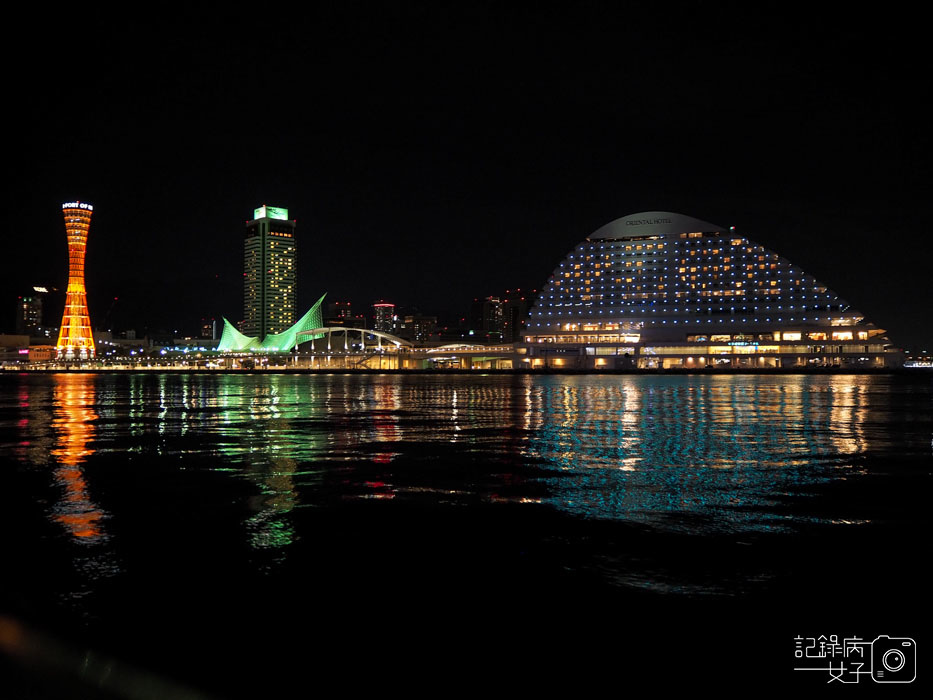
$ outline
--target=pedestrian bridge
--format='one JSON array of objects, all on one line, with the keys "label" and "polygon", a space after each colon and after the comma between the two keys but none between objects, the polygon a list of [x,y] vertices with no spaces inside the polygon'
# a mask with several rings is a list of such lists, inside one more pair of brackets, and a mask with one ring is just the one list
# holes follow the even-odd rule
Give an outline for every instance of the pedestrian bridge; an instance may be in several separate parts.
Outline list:
[{"label": "pedestrian bridge", "polygon": [[384,344],[391,348],[398,349],[404,347],[413,347],[411,342],[391,334],[380,331],[342,326],[334,327],[318,327],[298,332],[296,337],[298,344],[311,341],[315,339],[326,338],[326,350],[346,351],[355,350],[364,351],[368,349],[378,352],[384,350]]}]

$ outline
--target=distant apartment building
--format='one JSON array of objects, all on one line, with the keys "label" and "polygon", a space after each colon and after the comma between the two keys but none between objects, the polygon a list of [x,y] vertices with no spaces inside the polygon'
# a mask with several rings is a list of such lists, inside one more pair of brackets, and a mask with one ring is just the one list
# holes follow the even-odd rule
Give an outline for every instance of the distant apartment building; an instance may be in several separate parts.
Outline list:
[{"label": "distant apartment building", "polygon": [[39,335],[39,330],[42,325],[43,307],[43,300],[41,294],[37,293],[32,295],[19,297],[17,306],[16,321],[16,333],[20,335],[35,336]]},{"label": "distant apartment building", "polygon": [[411,314],[403,317],[396,322],[394,334],[403,339],[420,343],[428,342],[435,331],[437,327],[437,317],[418,314]]},{"label": "distant apartment building", "polygon": [[210,318],[212,319],[202,319],[199,331],[199,337],[203,339],[217,339],[216,330],[217,326],[216,319]]},{"label": "distant apartment building", "polygon": [[481,299],[475,299],[471,306],[471,325],[475,336],[495,342],[501,342],[503,338],[503,305],[500,297],[491,296]]},{"label": "distant apartment building", "polygon": [[374,330],[388,333],[394,333],[395,315],[395,304],[384,302],[378,302],[373,304],[373,326]]},{"label": "distant apartment building", "polygon": [[522,334],[529,311],[538,291],[532,289],[527,294],[520,289],[513,290],[506,290],[506,294],[502,298],[502,340],[508,343],[521,342]]}]

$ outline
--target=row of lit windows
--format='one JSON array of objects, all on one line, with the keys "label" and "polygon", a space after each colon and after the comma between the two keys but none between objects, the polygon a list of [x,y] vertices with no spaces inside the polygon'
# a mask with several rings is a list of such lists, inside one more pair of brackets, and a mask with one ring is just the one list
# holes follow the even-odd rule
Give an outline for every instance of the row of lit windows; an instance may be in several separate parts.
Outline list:
[{"label": "row of lit windows", "polygon": [[812,298],[815,303],[805,303],[806,297],[788,300],[796,303],[787,303],[779,296],[780,290],[703,290],[688,292],[676,292],[671,295],[660,292],[633,292],[622,294],[606,294],[586,288],[579,293],[561,296],[555,301],[542,302],[529,315],[543,315],[547,309],[584,305],[591,306],[583,303],[597,301],[599,306],[616,307],[635,306],[646,307],[646,311],[653,307],[668,307],[672,305],[708,304],[731,299],[738,301],[759,302],[763,308],[814,310],[837,308],[841,310],[847,308],[847,304],[834,304],[832,299]]},{"label": "row of lit windows", "polygon": [[[759,309],[754,312],[747,308],[727,310],[724,306],[692,309],[675,310],[667,309],[652,309],[650,317],[643,311],[635,309],[609,315],[619,318],[620,322],[627,322],[637,318],[671,318],[677,316],[681,322],[688,323],[694,320],[702,323],[701,317],[734,317],[738,315],[746,316],[751,313],[756,313],[760,316],[777,317],[778,321],[783,321],[785,313],[792,310],[779,310],[772,308]],[[559,317],[564,316],[581,319],[604,315],[601,309],[597,314],[591,309],[576,309],[563,312],[559,311],[553,314],[549,311],[548,316],[555,315]],[[796,313],[805,313],[809,310],[801,308]],[[813,308],[809,312],[817,312],[821,310]],[[628,321],[624,320],[623,316],[629,316]],[[802,316],[801,320],[807,320],[807,316]],[[795,314],[787,320],[794,320]]]},{"label": "row of lit windows", "polygon": [[869,331],[865,330],[854,331],[850,330],[842,330],[838,331],[814,331],[810,332],[796,331],[778,331],[762,334],[722,334],[700,335],[687,335],[688,342],[706,342],[757,341],[761,340],[776,341],[799,341],[805,339],[819,341],[825,341],[829,340],[838,341],[865,340],[869,339],[870,335]]},{"label": "row of lit windows", "polygon": [[[727,323],[732,324],[738,323],[745,324],[751,323],[820,322],[831,322],[835,324],[835,319],[826,315],[826,317],[791,317],[785,318],[781,317],[773,318],[731,318],[705,319],[706,324],[716,323],[721,324]],[[645,321],[646,324],[654,326],[667,324],[688,326],[693,325],[703,325],[705,320],[698,318],[693,319],[675,319],[670,321],[666,319],[654,319]],[[529,327],[533,326],[538,328],[542,327],[547,328],[554,324],[543,323],[529,324]]]},{"label": "row of lit windows", "polygon": [[[583,286],[595,286],[601,288],[617,288],[623,291],[631,284],[636,284],[640,290],[643,286],[651,286],[657,289],[664,289],[666,283],[673,283],[675,287],[680,285],[676,280],[686,283],[692,283],[690,288],[696,288],[696,284],[715,286],[721,287],[730,284],[737,287],[746,286],[746,282],[741,279],[733,280],[734,273],[728,279],[718,273],[712,273],[705,276],[701,275],[672,275],[661,279],[666,281],[650,283],[658,277],[639,276],[635,277],[606,277],[560,280],[552,281],[555,289],[549,290],[555,292],[579,290]],[[808,287],[801,284],[807,280],[796,280],[758,279],[752,274],[747,274],[745,280],[755,280],[759,286],[769,286],[774,287],[781,282],[794,285],[787,290],[797,292],[804,292],[811,291],[818,294],[827,294],[826,288],[821,286]]]},{"label": "row of lit windows", "polygon": [[[744,270],[748,272],[760,271],[767,276],[772,274],[779,275],[785,273],[789,275],[804,274],[789,266],[785,269],[783,264],[773,263],[759,263],[733,264],[724,260],[704,265],[698,261],[694,264],[690,264],[684,259],[673,265],[673,272],[682,274],[686,272],[724,272],[732,270]],[[650,265],[659,261],[632,260],[613,263],[593,263],[585,268],[578,264],[573,265],[572,269],[561,271],[565,264],[561,264],[552,277],[562,278],[589,276],[597,272],[620,271],[624,268],[638,267],[648,271],[668,271],[671,266]]]},{"label": "row of lit windows", "polygon": [[[695,304],[697,308],[714,308],[709,300],[684,298],[656,300],[628,299],[639,295],[633,294],[620,299],[607,299],[600,295],[590,295],[590,299],[597,299],[598,306],[612,308],[617,307],[623,310],[627,306],[635,306],[643,309],[647,313],[653,313],[656,309],[661,308],[668,311],[673,304],[675,311],[679,310],[681,304],[685,304],[684,311],[688,312]],[[734,305],[727,307],[732,310],[750,308],[768,310],[819,310],[823,309],[844,311],[848,309],[848,305],[844,304],[823,303],[807,304],[774,304],[773,301],[752,299],[747,300],[743,299],[739,301],[762,302],[758,304],[746,305]],[[547,304],[548,309],[586,306],[591,307],[595,305],[591,302],[587,303],[582,296],[560,300],[556,302]],[[530,315],[539,316],[552,313],[541,308],[533,309]]]},{"label": "row of lit windows", "polygon": [[844,353],[880,353],[884,351],[884,346],[880,344],[870,344],[872,345],[843,346],[775,345],[769,345],[681,346],[645,346],[641,348],[641,355],[738,355],[769,354],[818,354],[827,352]]},{"label": "row of lit windows", "polygon": [[[746,344],[708,345],[669,345],[645,346],[640,349],[642,355],[712,354],[758,354],[762,353],[805,354],[818,353],[827,351],[827,346],[817,345],[773,345],[750,342]],[[525,337],[525,342],[543,344],[579,345],[605,343],[638,343],[641,335],[623,336],[563,335],[531,335]],[[830,346],[834,352],[883,352],[884,344],[873,343],[868,345],[846,346]],[[598,348],[587,354],[614,354],[633,353],[638,349],[632,346]],[[595,348],[586,348],[589,352]]]},{"label": "row of lit windows", "polygon": [[[568,284],[563,284],[559,281],[555,281],[552,289],[544,289],[562,296],[577,291],[585,290],[589,291],[591,287],[604,291],[616,290],[623,293],[633,290],[651,289],[664,290],[670,282],[675,287],[680,287],[682,281],[684,287],[689,289],[726,288],[730,286],[738,288],[752,286],[778,288],[778,283],[785,282],[787,292],[795,294],[811,292],[822,295],[826,298],[834,298],[825,292],[825,288],[802,286],[801,280],[785,281],[780,280],[756,279],[750,275],[744,280],[726,279],[717,274],[705,277],[694,275],[684,275],[668,278],[667,282],[650,284],[650,280],[640,277],[634,278],[611,278],[567,280]],[[553,299],[553,294],[547,297]]]},{"label": "row of lit windows", "polygon": [[[766,275],[771,274],[772,269],[777,276],[784,273],[791,275],[800,274],[792,265],[785,263],[740,263],[724,258],[707,261],[690,261],[682,259],[672,265],[675,272],[684,273],[688,268],[692,272],[725,271],[731,270],[760,271]],[[601,262],[567,265],[571,269],[563,270],[565,264],[561,263],[552,277],[568,277],[572,274],[576,276],[589,275],[596,271],[618,271],[626,267],[636,267],[656,271],[668,271],[671,266],[660,266],[663,261],[655,260],[632,259],[623,261]]]},{"label": "row of lit windows", "polygon": [[[682,275],[679,282],[673,282],[673,289],[667,289],[665,284],[645,284],[647,280],[639,278],[609,278],[582,281],[578,286],[562,286],[559,280],[555,282],[550,290],[546,288],[536,305],[543,306],[542,299],[551,299],[574,298],[574,293],[593,292],[615,296],[617,292],[620,298],[625,299],[634,292],[653,288],[658,291],[649,293],[661,297],[672,295],[679,297],[685,295],[709,296],[711,291],[717,295],[730,285],[737,289],[731,290],[735,295],[744,292],[743,287],[748,287],[742,280],[720,280],[719,275],[707,276],[706,281],[695,275]],[[778,286],[779,280],[756,280],[750,275],[748,292],[773,295],[787,294],[789,301],[811,299],[809,292],[815,293],[812,298],[829,300],[837,298],[827,292],[826,288],[821,286],[805,287],[801,285],[801,280],[793,280],[793,287]],[[679,290],[681,281],[684,288]],[[646,298],[642,295],[634,298]]]},{"label": "row of lit windows", "polygon": [[724,275],[719,273],[697,274],[686,273],[666,275],[662,277],[633,274],[637,271],[626,271],[625,276],[613,276],[597,274],[591,277],[569,277],[562,280],[553,280],[550,285],[553,289],[545,288],[544,292],[552,291],[557,293],[583,285],[606,287],[622,287],[627,284],[650,285],[656,287],[666,284],[675,284],[681,282],[731,284],[742,287],[745,280],[753,280],[761,285],[776,286],[780,283],[795,291],[820,293],[827,293],[826,289],[807,280],[793,279],[785,279],[757,276],[751,273],[740,275],[737,280],[735,274]]},{"label": "row of lit windows", "polygon": [[[721,288],[696,290],[696,285],[691,285],[694,289],[650,292],[647,287],[642,292],[630,290],[606,293],[605,287],[581,287],[570,290],[567,294],[550,295],[545,302],[543,298],[536,308],[539,312],[544,307],[552,307],[572,304],[583,295],[597,295],[602,299],[617,299],[620,304],[632,304],[631,299],[652,299],[651,304],[661,304],[682,303],[682,299],[689,303],[703,301],[700,297],[719,296],[727,296],[725,292],[732,292],[731,296],[747,296],[772,305],[775,301],[785,303],[782,297],[768,299],[781,292],[781,288],[760,288],[754,287],[743,289],[725,290]],[[803,304],[809,300],[821,306],[828,302],[831,304],[841,302],[837,298],[826,295],[789,294],[787,301]]]}]

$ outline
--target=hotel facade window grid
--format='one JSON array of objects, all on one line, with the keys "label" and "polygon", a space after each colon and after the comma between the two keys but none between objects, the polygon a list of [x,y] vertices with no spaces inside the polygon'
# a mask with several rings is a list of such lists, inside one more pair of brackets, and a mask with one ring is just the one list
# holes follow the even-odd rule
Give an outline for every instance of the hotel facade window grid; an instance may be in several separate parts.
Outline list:
[{"label": "hotel facade window grid", "polygon": [[[693,366],[773,367],[860,363],[867,366],[885,366],[890,359],[884,331],[866,322],[862,314],[817,279],[784,258],[733,230],[670,212],[646,212],[621,218],[602,227],[574,248],[554,270],[529,313],[524,340],[534,345],[557,343],[572,355],[571,345],[580,345],[582,354],[624,355],[636,367]],[[597,345],[614,345],[616,353]]]},{"label": "hotel facade window grid", "polygon": [[247,222],[244,243],[244,320],[241,330],[245,335],[262,337],[283,332],[296,323],[297,295],[297,265],[296,222],[288,219],[288,209],[264,206],[255,210],[253,220]]}]

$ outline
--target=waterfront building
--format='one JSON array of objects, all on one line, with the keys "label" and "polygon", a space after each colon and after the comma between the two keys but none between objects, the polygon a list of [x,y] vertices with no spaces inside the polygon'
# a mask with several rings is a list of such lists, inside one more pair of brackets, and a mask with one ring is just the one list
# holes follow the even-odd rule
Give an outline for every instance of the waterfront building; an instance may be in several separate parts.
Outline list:
[{"label": "waterfront building", "polygon": [[95,355],[95,348],[88,311],[84,276],[86,247],[93,207],[90,203],[77,201],[62,204],[69,252],[69,275],[65,305],[56,348],[58,358],[67,360],[80,359],[92,359]]},{"label": "waterfront building", "polygon": [[806,271],[737,231],[670,212],[644,212],[614,220],[581,241],[556,267],[530,310],[524,338],[531,367],[622,368],[773,368],[830,366],[878,368],[899,365],[903,357],[885,336],[885,331],[868,322],[861,313]]},{"label": "waterfront building", "polygon": [[254,210],[254,219],[247,222],[244,243],[244,317],[241,329],[246,336],[263,337],[283,332],[296,323],[297,293],[297,272],[296,221],[288,219],[288,209],[264,205]]}]

